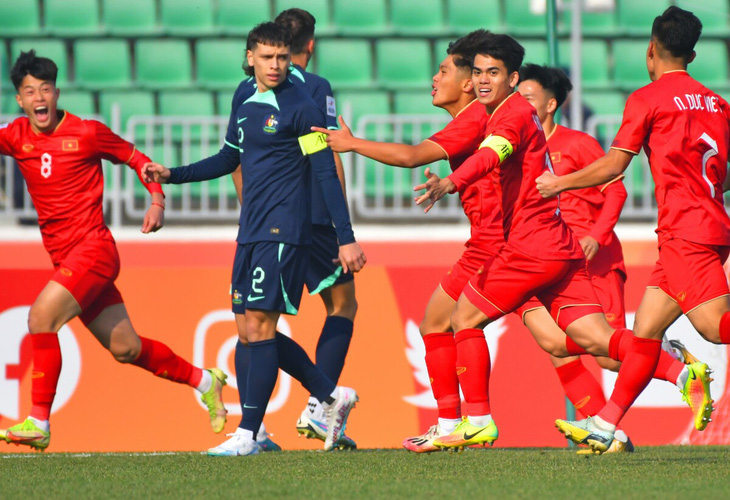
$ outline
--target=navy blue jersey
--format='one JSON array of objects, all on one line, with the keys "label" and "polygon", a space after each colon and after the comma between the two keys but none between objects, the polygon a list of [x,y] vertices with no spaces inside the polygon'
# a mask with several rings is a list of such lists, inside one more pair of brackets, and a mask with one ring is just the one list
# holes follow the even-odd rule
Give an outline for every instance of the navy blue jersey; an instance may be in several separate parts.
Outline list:
[{"label": "navy blue jersey", "polygon": [[331,150],[327,147],[306,155],[299,141],[300,137],[311,134],[311,126],[325,126],[324,113],[302,89],[288,80],[268,92],[252,91],[253,79],[242,81],[234,96],[225,144],[218,155],[186,167],[171,170],[170,183],[188,182],[213,178],[232,172],[240,160],[243,183],[243,200],[237,241],[242,244],[264,241],[273,241],[301,245],[310,243],[312,175],[325,194],[324,201],[337,229],[339,243],[343,245],[355,241]]}]

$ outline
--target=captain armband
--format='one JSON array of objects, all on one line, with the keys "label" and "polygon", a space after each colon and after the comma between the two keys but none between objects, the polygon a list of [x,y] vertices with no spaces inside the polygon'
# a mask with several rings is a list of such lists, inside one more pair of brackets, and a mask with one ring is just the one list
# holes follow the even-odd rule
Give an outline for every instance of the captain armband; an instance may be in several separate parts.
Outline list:
[{"label": "captain armband", "polygon": [[299,145],[304,156],[316,153],[325,149],[328,147],[326,134],[319,132],[312,132],[298,138]]},{"label": "captain armband", "polygon": [[500,160],[500,163],[513,153],[514,149],[510,142],[506,139],[500,136],[490,135],[481,143],[479,149],[487,147],[496,152]]}]

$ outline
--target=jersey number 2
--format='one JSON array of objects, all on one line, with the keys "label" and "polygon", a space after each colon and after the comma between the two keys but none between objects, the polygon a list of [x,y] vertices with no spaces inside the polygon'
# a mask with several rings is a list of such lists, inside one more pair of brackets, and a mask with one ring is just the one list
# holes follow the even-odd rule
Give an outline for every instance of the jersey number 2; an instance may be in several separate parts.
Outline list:
[{"label": "jersey number 2", "polygon": [[52,158],[50,154],[44,153],[41,157],[41,167],[40,172],[42,176],[46,179],[50,177],[52,169]]}]

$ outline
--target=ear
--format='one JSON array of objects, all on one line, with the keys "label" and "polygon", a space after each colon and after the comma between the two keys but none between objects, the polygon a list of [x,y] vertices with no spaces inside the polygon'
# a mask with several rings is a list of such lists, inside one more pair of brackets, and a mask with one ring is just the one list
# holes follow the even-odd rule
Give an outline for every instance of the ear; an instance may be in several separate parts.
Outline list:
[{"label": "ear", "polygon": [[20,93],[16,93],[16,96],[15,96],[18,106],[22,108],[22,103],[21,98],[19,94]]},{"label": "ear", "polygon": [[653,59],[656,53],[656,48],[655,44],[653,40],[650,40],[649,44],[647,48],[647,52],[646,55],[647,59]]},{"label": "ear", "polygon": [[509,75],[509,86],[514,89],[517,85],[519,81],[519,72],[516,71]]},{"label": "ear", "polygon": [[253,67],[253,55],[252,50],[247,49],[246,54],[246,56],[249,67]]},{"label": "ear", "polygon": [[474,90],[473,82],[470,77],[470,79],[467,79],[463,80],[462,87],[462,92],[469,94],[472,94]]},{"label": "ear", "polygon": [[307,43],[306,49],[309,54],[313,54],[314,53],[315,41],[316,40],[312,39]]},{"label": "ear", "polygon": [[695,59],[696,55],[696,51],[693,50],[692,53],[687,60],[686,64],[690,64]]},{"label": "ear", "polygon": [[547,103],[547,110],[548,114],[550,114],[554,113],[557,109],[558,108],[557,101],[555,98],[550,98]]}]

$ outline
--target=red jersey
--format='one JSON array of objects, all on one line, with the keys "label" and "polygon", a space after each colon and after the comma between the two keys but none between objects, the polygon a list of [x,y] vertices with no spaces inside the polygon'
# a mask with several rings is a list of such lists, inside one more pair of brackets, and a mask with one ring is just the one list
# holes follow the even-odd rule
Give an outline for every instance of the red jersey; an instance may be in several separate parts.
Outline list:
[{"label": "red jersey", "polygon": [[[470,222],[471,228],[471,237],[466,246],[478,245],[482,248],[490,249],[495,253],[504,243],[503,232],[501,222],[501,212],[498,204],[495,200],[495,194],[493,184],[489,179],[485,177],[466,188],[460,195],[462,206]],[[452,171],[456,171],[458,167],[477,151],[480,144],[486,136],[486,128],[489,117],[484,106],[475,99],[457,114],[451,122],[442,130],[438,132],[428,139],[443,149],[447,156]]]},{"label": "red jersey", "polygon": [[[22,117],[0,127],[0,154],[14,157],[19,165],[38,215],[40,229],[45,247],[55,265],[59,264],[74,245],[89,238],[114,240],[103,219],[102,204],[104,187],[101,160],[105,159],[115,163],[127,163],[139,172],[144,163],[151,160],[136,150],[133,145],[122,139],[101,123],[93,120],[84,120],[67,112],[62,112],[63,116],[55,130],[49,134],[37,133],[33,130],[27,117]],[[147,184],[149,192],[163,192],[158,184]]]},{"label": "red jersey", "polygon": [[[620,178],[602,186],[568,191],[560,194],[560,209],[562,217],[579,239],[590,235],[601,245],[595,257],[586,263],[590,275],[603,275],[617,268],[625,273],[621,245],[614,231],[627,195],[625,188]],[[551,161],[556,175],[562,176],[574,172],[583,168],[604,155],[604,151],[594,138],[585,133],[557,125],[547,140]]]},{"label": "red jersey", "polygon": [[726,176],[730,135],[730,108],[725,100],[689,76],[686,71],[673,71],[664,74],[656,81],[634,92],[627,101],[621,126],[611,147],[637,155],[643,146],[648,158],[655,185],[655,192],[658,208],[658,223],[657,232],[660,245],[673,237],[708,245],[730,245],[730,221],[724,207],[722,186]]},{"label": "red jersey", "polygon": [[535,187],[536,178],[548,169],[552,169],[544,133],[534,108],[524,97],[517,93],[513,93],[499,105],[490,118],[486,129],[487,136],[477,152],[449,177],[460,193],[493,170],[497,177],[492,177],[503,218],[503,233],[506,241],[523,253],[543,260],[562,260],[583,259],[583,253],[579,243],[570,229],[561,218],[558,198],[543,199]]}]

